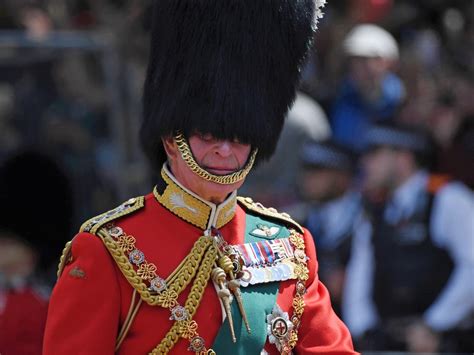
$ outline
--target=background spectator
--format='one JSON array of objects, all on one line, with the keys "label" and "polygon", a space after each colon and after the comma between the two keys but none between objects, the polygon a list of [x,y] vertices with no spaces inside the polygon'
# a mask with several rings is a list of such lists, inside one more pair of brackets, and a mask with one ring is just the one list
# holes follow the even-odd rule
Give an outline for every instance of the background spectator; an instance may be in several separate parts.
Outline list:
[{"label": "background spectator", "polygon": [[320,140],[327,139],[331,133],[327,117],[319,104],[306,94],[298,92],[294,103],[287,116],[275,153],[269,161],[261,163],[249,176],[240,193],[252,196],[263,204],[280,207],[287,207],[298,202],[298,188],[297,180],[300,164],[298,153],[306,140]]},{"label": "background spectator", "polygon": [[361,211],[361,200],[358,192],[354,189],[355,159],[353,153],[331,141],[320,142],[310,141],[302,146],[301,160],[303,167],[300,179],[300,193],[307,205],[307,209],[303,223],[310,231],[318,248],[319,276],[330,292],[334,309],[340,315],[340,310],[346,267],[350,254],[353,231],[359,219]]},{"label": "background spectator", "polygon": [[363,148],[365,133],[376,120],[390,120],[401,105],[404,95],[404,88],[400,79],[392,70],[399,56],[397,43],[393,37],[386,31],[378,26],[371,24],[362,24],[354,27],[345,38],[343,43],[344,53],[348,57],[347,70],[347,75],[343,80],[331,112],[331,123],[333,130],[333,136],[336,141],[358,151]]},{"label": "background spectator", "polygon": [[[293,207],[307,206],[303,196],[298,193],[298,177],[301,172],[298,153],[304,138],[325,139],[331,135],[327,117],[331,119],[335,139],[359,149],[365,144],[357,129],[365,130],[363,122],[385,119],[423,127],[432,133],[437,145],[432,168],[473,188],[474,130],[474,2],[467,0],[442,1],[438,0],[343,0],[329,2],[324,10],[326,14],[320,23],[315,49],[309,56],[302,77],[301,91],[290,114],[274,159],[253,172],[248,181],[248,189],[240,191],[240,195],[250,195],[263,203],[295,212],[292,216],[303,220],[308,210]],[[149,8],[151,0],[5,0],[0,3],[0,164],[21,150],[30,148],[46,154],[62,167],[71,185],[74,207],[71,229],[76,230],[85,219],[114,207],[129,197],[149,191],[154,180],[145,165],[136,140],[141,113],[141,95],[148,49]],[[365,100],[372,104],[378,90],[368,90],[365,96],[355,96],[359,102],[346,101],[342,108],[349,108],[350,115],[342,114],[336,118],[337,108],[343,97],[342,84],[351,80],[345,39],[355,29],[368,24],[376,25],[395,39],[399,58],[386,61],[366,58],[365,62],[386,62],[370,68],[384,68],[393,79],[393,89],[389,109],[380,113],[375,109],[367,114]],[[23,187],[37,185],[42,175],[30,169]],[[260,171],[271,177],[270,181],[261,179]],[[56,264],[57,255],[55,251],[49,254]],[[364,59],[357,55],[359,65]],[[356,46],[354,51],[366,47]],[[378,87],[366,84],[365,88]]]},{"label": "background spectator", "polygon": [[7,159],[0,169],[0,352],[7,354],[40,354],[42,350],[42,341],[48,305],[49,285],[54,283],[57,258],[71,232],[72,209],[73,205],[68,180],[56,164],[44,155],[32,152],[21,152]]},{"label": "background spectator", "polygon": [[[429,174],[425,169],[428,164],[430,149],[429,141],[423,133],[399,126],[384,126],[378,125],[369,130],[367,137],[369,148],[363,156],[364,175],[363,182],[369,204],[367,209],[368,219],[354,234],[352,255],[349,263],[343,308],[344,317],[355,338],[359,340],[360,350],[373,350],[377,349],[418,352],[469,352],[473,345],[463,342],[465,321],[471,332],[473,328],[472,317],[474,310],[472,277],[474,270],[474,195],[462,184],[445,180]],[[450,341],[453,335],[456,341]]]}]

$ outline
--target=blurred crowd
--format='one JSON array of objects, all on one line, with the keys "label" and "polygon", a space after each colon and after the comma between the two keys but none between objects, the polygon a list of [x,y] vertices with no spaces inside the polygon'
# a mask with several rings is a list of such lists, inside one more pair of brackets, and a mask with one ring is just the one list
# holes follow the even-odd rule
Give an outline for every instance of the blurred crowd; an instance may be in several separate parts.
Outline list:
[{"label": "blurred crowd", "polygon": [[[315,239],[320,265],[320,276],[331,293],[334,308],[350,328],[359,351],[474,352],[474,312],[474,50],[474,2],[467,0],[442,1],[438,0],[349,0],[329,2],[315,38],[315,44],[303,69],[301,87],[289,113],[274,158],[257,167],[239,193],[289,213],[310,230]],[[114,207],[131,194],[146,194],[154,182],[138,150],[136,135],[140,114],[141,89],[146,67],[149,0],[3,0],[0,9],[0,353],[39,353],[49,291],[54,282],[54,273],[61,250],[85,219]],[[20,325],[29,324],[21,334],[10,333]],[[76,41],[72,50],[63,41]]]}]

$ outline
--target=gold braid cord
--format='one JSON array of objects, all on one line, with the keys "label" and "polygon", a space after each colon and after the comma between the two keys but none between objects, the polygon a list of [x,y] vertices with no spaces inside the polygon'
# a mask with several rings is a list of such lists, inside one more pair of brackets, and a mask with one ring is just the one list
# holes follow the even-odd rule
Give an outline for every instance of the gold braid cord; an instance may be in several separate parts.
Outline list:
[{"label": "gold braid cord", "polygon": [[[190,343],[189,350],[199,354],[213,354],[213,349],[206,350],[204,339],[198,335],[196,322],[192,318],[201,300],[211,273],[212,266],[215,261],[217,253],[211,237],[201,236],[195,243],[191,251],[187,256],[165,281],[156,274],[156,266],[146,261],[144,254],[135,247],[135,237],[125,234],[121,228],[110,224],[105,228],[99,230],[98,234],[114,259],[122,273],[141,298],[151,306],[160,306],[169,309],[172,315],[170,319],[176,322],[158,346],[153,350],[152,354],[167,354],[181,337],[188,339]],[[180,306],[177,299],[180,294],[192,280],[196,276],[184,308]],[[120,343],[124,339],[133,319],[131,319],[120,338]],[[131,317],[134,318],[138,307]],[[149,288],[144,281],[150,283]],[[136,271],[132,263],[136,265]]]},{"label": "gold braid cord", "polygon": [[153,297],[147,286],[137,274],[123,251],[103,228],[96,233],[102,239],[104,244],[115,261],[122,273],[133,288],[140,294],[141,298],[149,304],[153,305],[158,303],[156,297]]},{"label": "gold braid cord", "polygon": [[281,354],[288,355],[292,353],[292,349],[295,347],[298,340],[298,332],[301,322],[301,318],[303,314],[305,306],[304,295],[306,292],[306,286],[305,284],[309,277],[309,271],[307,267],[307,257],[305,251],[305,245],[303,236],[292,228],[290,231],[290,241],[295,249],[294,254],[297,266],[295,268],[294,273],[298,280],[296,284],[296,293],[293,299],[292,305],[293,307],[293,314],[291,321],[293,324],[293,328],[285,342],[282,345],[281,350]]},{"label": "gold braid cord", "polygon": [[215,354],[212,350],[208,350],[204,348],[199,348],[193,349],[193,340],[201,340],[197,332],[197,323],[192,318],[197,310],[203,295],[206,286],[209,280],[213,266],[217,255],[217,250],[212,244],[206,252],[188,297],[185,303],[185,307],[190,316],[189,319],[178,321],[175,322],[165,337],[161,342],[150,354],[154,355],[163,354],[167,354],[181,337],[191,341],[191,346],[189,350],[193,350],[197,353],[210,354]]},{"label": "gold braid cord", "polygon": [[[143,300],[148,304],[152,306],[158,305],[162,306],[166,302],[161,295],[156,295],[150,291],[148,287],[134,269],[124,251],[105,229],[101,229],[97,234],[101,238],[120,269],[122,273],[131,285],[140,295]],[[190,282],[196,273],[200,262],[204,253],[212,242],[211,238],[203,236],[197,240],[190,253],[169,277],[166,281],[169,289],[175,292],[179,295],[182,291]]]},{"label": "gold braid cord", "polygon": [[202,178],[208,181],[216,183],[225,185],[229,184],[233,184],[240,181],[244,179],[250,171],[254,163],[256,155],[258,150],[256,149],[253,150],[244,168],[236,172],[226,175],[216,175],[212,174],[205,170],[196,162],[194,158],[191,150],[183,134],[180,133],[175,136],[175,141],[180,152],[182,158],[190,169],[196,174]]},{"label": "gold braid cord", "polygon": [[[208,237],[201,237],[195,244],[190,254],[185,258],[183,266],[177,268],[177,273],[173,272],[167,280],[168,285],[169,283],[169,288],[179,294],[185,289],[192,279],[196,274],[198,268],[203,259],[203,255],[206,250],[212,244],[212,240]],[[205,262],[205,255],[204,260]]]},{"label": "gold braid cord", "polygon": [[[214,350],[206,348],[204,339],[198,335],[198,324],[192,319],[200,303],[217,257],[218,251],[211,236],[201,236],[195,243],[191,251],[181,263],[165,281],[156,274],[156,265],[147,262],[143,253],[135,247],[135,237],[125,234],[121,228],[109,224],[106,228],[100,229],[97,234],[101,239],[127,280],[145,302],[152,306],[160,306],[171,311],[171,319],[174,323],[166,335],[150,354],[167,354],[174,346],[180,338],[187,339],[190,343],[189,350],[198,354],[215,354]],[[293,300],[293,314],[291,320],[293,327],[288,336],[280,340],[279,349],[283,355],[290,354],[298,341],[298,331],[305,306],[304,295],[306,291],[305,284],[309,276],[303,235],[291,228],[289,239],[294,248],[294,256],[296,265],[294,272],[297,279],[296,288],[296,293]],[[194,281],[184,307],[180,306],[177,300],[180,293],[194,280]],[[64,264],[69,253],[70,243],[65,249],[61,263]],[[129,328],[129,324],[122,337],[124,338]],[[137,271],[132,264],[136,265]]]}]

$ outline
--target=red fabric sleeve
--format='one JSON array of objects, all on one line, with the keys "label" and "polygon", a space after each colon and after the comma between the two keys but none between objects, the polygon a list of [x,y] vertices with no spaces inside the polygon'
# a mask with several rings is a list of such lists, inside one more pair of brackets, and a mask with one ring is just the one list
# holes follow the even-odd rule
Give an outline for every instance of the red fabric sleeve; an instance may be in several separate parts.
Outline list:
[{"label": "red fabric sleeve", "polygon": [[66,266],[53,291],[49,307],[43,349],[43,355],[72,354],[105,355],[114,353],[114,347],[118,331],[120,310],[120,292],[115,264],[102,242],[98,237],[85,233],[80,233],[74,238],[72,246],[72,261]]},{"label": "red fabric sleeve", "polygon": [[306,253],[309,258],[308,267],[310,272],[307,284],[307,292],[304,298],[306,306],[302,318],[298,336],[299,340],[295,349],[297,354],[357,354],[353,348],[351,336],[347,328],[344,324],[337,316],[332,308],[329,294],[326,288],[319,280],[317,272],[318,266],[313,238],[306,229],[304,236],[306,247]]}]

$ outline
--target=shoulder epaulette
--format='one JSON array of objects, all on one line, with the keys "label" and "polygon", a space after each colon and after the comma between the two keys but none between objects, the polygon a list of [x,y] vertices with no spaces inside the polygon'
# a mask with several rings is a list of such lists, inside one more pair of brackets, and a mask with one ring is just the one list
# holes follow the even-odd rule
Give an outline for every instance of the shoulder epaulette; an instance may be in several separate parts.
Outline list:
[{"label": "shoulder epaulette", "polygon": [[291,218],[289,214],[282,212],[283,213],[278,212],[275,208],[270,208],[264,207],[261,203],[255,202],[249,197],[243,197],[239,196],[237,199],[241,206],[242,206],[247,210],[251,211],[257,214],[272,218],[273,219],[281,221],[289,225],[294,228],[301,233],[305,233],[304,232],[303,228],[295,221]]},{"label": "shoulder epaulette", "polygon": [[86,232],[94,234],[104,225],[120,217],[127,215],[144,207],[144,196],[139,196],[141,197],[132,198],[113,209],[90,219],[81,225],[80,232]]}]

